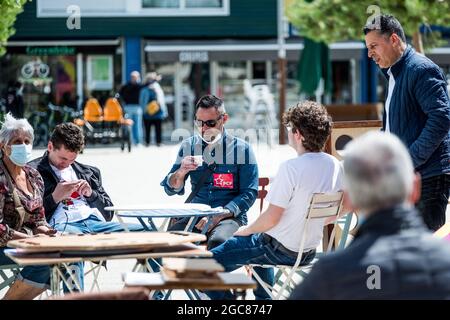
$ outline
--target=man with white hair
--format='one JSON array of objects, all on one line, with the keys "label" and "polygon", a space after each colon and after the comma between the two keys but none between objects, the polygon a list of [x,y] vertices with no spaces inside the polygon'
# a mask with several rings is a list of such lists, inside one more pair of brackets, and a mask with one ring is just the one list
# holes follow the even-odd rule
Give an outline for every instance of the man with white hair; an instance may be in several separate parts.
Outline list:
[{"label": "man with white hair", "polygon": [[290,299],[450,299],[450,246],[442,240],[432,236],[414,206],[420,197],[420,175],[414,173],[413,164],[406,148],[397,137],[388,133],[370,132],[348,144],[345,150],[344,165],[345,176],[344,183],[349,200],[363,221],[358,230],[353,241],[345,250],[324,256],[314,266],[310,274],[293,292]]}]

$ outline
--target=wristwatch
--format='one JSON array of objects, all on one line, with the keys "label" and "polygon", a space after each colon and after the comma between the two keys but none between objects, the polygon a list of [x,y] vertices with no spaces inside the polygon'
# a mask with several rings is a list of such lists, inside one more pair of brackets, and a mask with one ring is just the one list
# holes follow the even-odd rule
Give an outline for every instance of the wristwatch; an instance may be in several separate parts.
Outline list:
[{"label": "wristwatch", "polygon": [[223,214],[225,214],[233,216],[233,214],[228,208],[224,208],[223,210]]}]

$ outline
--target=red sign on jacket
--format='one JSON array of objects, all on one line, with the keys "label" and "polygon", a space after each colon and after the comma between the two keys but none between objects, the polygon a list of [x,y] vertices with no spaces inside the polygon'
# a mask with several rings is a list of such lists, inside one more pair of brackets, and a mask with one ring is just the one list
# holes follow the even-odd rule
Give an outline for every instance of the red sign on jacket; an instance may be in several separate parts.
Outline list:
[{"label": "red sign on jacket", "polygon": [[233,174],[231,173],[220,173],[222,174],[215,173],[213,176],[214,186],[220,188],[232,189],[234,187],[233,182]]}]

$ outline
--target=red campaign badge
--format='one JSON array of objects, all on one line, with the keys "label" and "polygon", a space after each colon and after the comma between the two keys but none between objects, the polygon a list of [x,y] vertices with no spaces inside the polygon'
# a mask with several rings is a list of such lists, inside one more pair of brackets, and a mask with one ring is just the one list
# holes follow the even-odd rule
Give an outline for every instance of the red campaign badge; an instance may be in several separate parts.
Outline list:
[{"label": "red campaign badge", "polygon": [[73,199],[77,199],[80,198],[80,194],[76,191],[74,191],[71,195],[70,197]]},{"label": "red campaign badge", "polygon": [[233,174],[231,173],[226,173],[220,174],[214,173],[216,174],[213,174],[214,187],[231,189],[234,187],[233,182]]}]

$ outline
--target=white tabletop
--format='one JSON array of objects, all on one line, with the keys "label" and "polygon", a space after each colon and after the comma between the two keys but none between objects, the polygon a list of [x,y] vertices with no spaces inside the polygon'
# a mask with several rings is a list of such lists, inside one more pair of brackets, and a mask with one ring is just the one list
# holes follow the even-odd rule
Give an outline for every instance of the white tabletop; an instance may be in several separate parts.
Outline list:
[{"label": "white tabletop", "polygon": [[212,208],[206,204],[187,203],[185,204],[150,204],[128,205],[124,205],[105,207],[105,210],[116,211],[118,216],[125,217],[180,217],[203,216],[208,216],[223,213],[223,207]]}]

